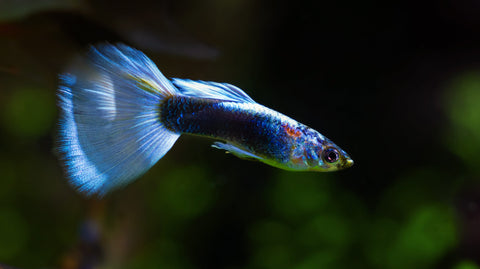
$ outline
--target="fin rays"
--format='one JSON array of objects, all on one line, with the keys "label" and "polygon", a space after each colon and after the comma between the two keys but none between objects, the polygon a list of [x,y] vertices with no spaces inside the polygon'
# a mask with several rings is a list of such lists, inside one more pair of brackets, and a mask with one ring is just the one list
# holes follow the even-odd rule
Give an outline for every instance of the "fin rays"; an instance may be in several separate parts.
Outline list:
[{"label": "fin rays", "polygon": [[212,145],[212,147],[225,150],[228,153],[230,153],[240,158],[246,159],[250,159],[261,160],[262,158],[258,156],[253,153],[228,143],[216,142]]},{"label": "fin rays", "polygon": [[[175,88],[143,53],[125,46],[104,45],[91,49],[88,58],[76,63],[70,71],[60,76],[61,82],[59,89],[60,125],[59,150],[67,175],[74,186],[88,195],[96,194],[102,196],[111,190],[126,184],[143,174],[161,158],[173,145],[180,135],[167,130],[159,121],[158,106],[162,99],[175,93]],[[146,90],[139,86],[138,81],[152,81],[156,91]]]},{"label": "fin rays", "polygon": [[174,85],[178,88],[182,95],[204,98],[213,99],[218,99],[227,101],[240,102],[255,103],[255,101],[243,91],[239,88],[233,85],[225,83],[210,82],[204,81],[197,81],[186,79],[173,78],[172,81]]}]

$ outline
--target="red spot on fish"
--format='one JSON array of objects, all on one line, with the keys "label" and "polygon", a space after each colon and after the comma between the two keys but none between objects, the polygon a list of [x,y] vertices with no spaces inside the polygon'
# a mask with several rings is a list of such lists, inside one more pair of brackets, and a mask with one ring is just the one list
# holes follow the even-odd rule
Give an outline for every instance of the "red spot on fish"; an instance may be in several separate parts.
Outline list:
[{"label": "red spot on fish", "polygon": [[283,128],[289,136],[296,138],[300,137],[301,136],[301,132],[298,130],[289,126],[290,125],[284,124],[282,126]]}]

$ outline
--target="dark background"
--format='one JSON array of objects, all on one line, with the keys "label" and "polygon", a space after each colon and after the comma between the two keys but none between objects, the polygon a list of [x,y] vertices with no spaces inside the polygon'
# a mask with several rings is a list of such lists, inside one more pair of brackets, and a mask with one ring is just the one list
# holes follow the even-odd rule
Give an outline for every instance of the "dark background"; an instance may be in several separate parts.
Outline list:
[{"label": "dark background", "polygon": [[[0,263],[21,268],[413,268],[440,268],[473,269],[480,267],[480,2],[472,0],[422,1],[257,1],[253,0],[163,1],[2,0],[0,4]],[[167,155],[142,178],[102,199],[88,199],[74,190],[65,179],[55,153],[57,77],[74,56],[85,51],[89,45],[104,41],[125,43],[143,51],[154,60],[166,76],[226,82],[239,86],[258,102],[285,114],[320,131],[349,153],[355,161],[353,168],[335,173],[298,173],[283,171],[258,163],[241,160],[209,147],[211,140],[194,137],[182,137]]]}]

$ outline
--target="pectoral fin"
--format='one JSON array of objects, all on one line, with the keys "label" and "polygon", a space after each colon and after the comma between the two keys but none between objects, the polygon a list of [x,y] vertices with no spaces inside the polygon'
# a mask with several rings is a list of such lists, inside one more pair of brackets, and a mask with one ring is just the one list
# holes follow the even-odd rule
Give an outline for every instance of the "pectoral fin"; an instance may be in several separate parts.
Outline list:
[{"label": "pectoral fin", "polygon": [[225,150],[228,153],[230,153],[240,158],[245,159],[250,159],[261,160],[261,157],[258,156],[250,152],[243,149],[237,147],[231,144],[218,142],[215,142],[212,146],[212,147]]}]

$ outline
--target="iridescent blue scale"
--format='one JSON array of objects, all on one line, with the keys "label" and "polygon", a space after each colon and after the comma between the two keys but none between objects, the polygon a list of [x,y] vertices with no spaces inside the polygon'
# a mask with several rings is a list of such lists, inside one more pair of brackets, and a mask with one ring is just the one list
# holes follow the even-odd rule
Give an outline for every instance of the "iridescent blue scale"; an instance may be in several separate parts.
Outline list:
[{"label": "iridescent blue scale", "polygon": [[241,147],[263,158],[276,159],[280,162],[285,163],[289,161],[292,139],[282,128],[275,128],[290,120],[276,112],[258,104],[232,102],[212,99],[205,99],[193,97],[187,97],[177,96],[166,99],[160,106],[160,114],[161,120],[167,128],[176,133],[199,135],[224,140]]}]

